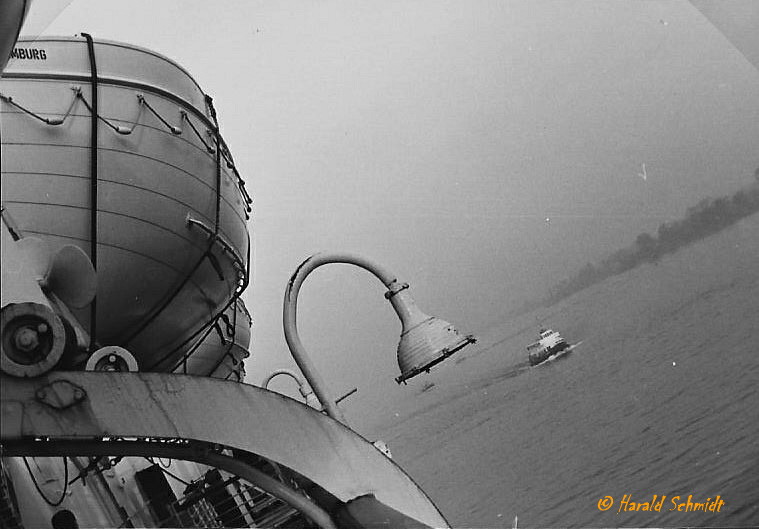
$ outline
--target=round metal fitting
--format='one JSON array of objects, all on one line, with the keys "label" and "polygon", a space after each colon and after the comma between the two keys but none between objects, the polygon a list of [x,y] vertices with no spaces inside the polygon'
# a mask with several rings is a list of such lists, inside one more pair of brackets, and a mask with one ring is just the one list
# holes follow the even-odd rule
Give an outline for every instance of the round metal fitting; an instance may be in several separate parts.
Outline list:
[{"label": "round metal fitting", "polygon": [[39,336],[35,326],[28,325],[17,328],[14,334],[14,342],[17,349],[24,352],[31,352],[39,346]]},{"label": "round metal fitting", "polygon": [[36,303],[26,302],[7,305],[2,309],[0,327],[1,338],[0,369],[10,375],[20,377],[35,377],[52,369],[59,361],[63,353],[66,341],[66,337],[63,324],[56,314],[49,307]]},{"label": "round metal fitting", "polygon": [[129,351],[119,346],[106,346],[99,349],[92,354],[87,361],[85,369],[89,371],[133,372],[138,372],[138,365],[137,361]]}]

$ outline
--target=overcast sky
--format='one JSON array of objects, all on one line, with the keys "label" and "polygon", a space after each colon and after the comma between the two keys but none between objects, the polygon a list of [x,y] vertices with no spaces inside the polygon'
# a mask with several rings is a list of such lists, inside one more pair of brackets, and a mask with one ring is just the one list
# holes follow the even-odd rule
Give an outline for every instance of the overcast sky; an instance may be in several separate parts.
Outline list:
[{"label": "overcast sky", "polygon": [[[95,37],[129,42],[161,52],[185,67],[214,99],[222,131],[255,200],[251,231],[254,244],[253,281],[244,298],[254,317],[252,357],[247,364],[249,382],[258,383],[275,368],[292,366],[281,331],[281,304],[286,281],[300,262],[313,252],[340,250],[371,256],[407,281],[421,309],[452,321],[461,331],[479,333],[500,322],[510,309],[589,262],[631,242],[640,231],[653,231],[664,220],[677,218],[701,198],[731,193],[750,179],[759,164],[759,72],[690,2],[588,1],[343,1],[237,2],[72,0],[53,21],[32,22],[31,31],[64,36],[89,31]],[[364,271],[335,265],[315,271],[301,290],[299,318],[301,337],[336,394],[358,385],[359,393],[347,402],[348,418],[361,424],[373,400],[390,406],[405,391],[393,382],[399,326],[378,282]],[[291,382],[279,381],[274,388],[295,395]],[[647,179],[637,175],[645,162]]]}]

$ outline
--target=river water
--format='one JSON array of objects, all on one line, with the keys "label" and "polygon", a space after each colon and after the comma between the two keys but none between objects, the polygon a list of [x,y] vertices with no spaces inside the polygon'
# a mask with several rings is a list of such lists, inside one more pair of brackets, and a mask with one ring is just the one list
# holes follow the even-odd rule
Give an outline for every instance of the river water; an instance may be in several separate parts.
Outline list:
[{"label": "river water", "polygon": [[[381,432],[397,461],[431,497],[454,527],[511,527],[517,515],[519,527],[612,526],[757,526],[759,522],[759,233],[759,214],[733,227],[651,265],[645,265],[579,293],[550,308],[516,318],[483,333],[480,348],[448,361],[427,377],[435,385],[425,391],[418,389],[413,407]],[[534,340],[539,321],[562,332],[571,342],[584,342],[567,356],[542,366],[528,367],[524,346]],[[723,500],[718,512],[670,511],[692,495],[691,502]],[[666,497],[659,510],[620,510],[620,505],[651,502],[653,494]],[[612,506],[604,512],[598,506],[602,498]]]}]

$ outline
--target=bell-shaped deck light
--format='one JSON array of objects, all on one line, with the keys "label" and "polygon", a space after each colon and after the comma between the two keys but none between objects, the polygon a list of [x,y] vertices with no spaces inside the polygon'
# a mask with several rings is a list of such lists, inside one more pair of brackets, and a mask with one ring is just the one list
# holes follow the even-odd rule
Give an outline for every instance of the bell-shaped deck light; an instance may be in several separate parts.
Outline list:
[{"label": "bell-shaped deck light", "polygon": [[464,336],[458,333],[450,323],[428,315],[419,310],[408,292],[408,284],[399,282],[395,275],[371,261],[356,255],[336,253],[334,254],[317,254],[310,257],[301,264],[290,279],[285,294],[283,310],[283,322],[286,341],[293,357],[328,414],[339,421],[346,423],[345,418],[307,354],[298,336],[296,320],[297,312],[297,297],[301,286],[306,277],[316,268],[325,264],[336,263],[354,264],[370,272],[383,282],[388,289],[385,296],[391,303],[402,323],[401,337],[398,349],[398,362],[402,374],[395,381],[400,383],[426,371],[475,340],[472,335]]},{"label": "bell-shaped deck light", "polygon": [[390,291],[386,294],[402,322],[402,330],[397,352],[397,357],[401,375],[395,379],[399,384],[423,372],[429,372],[430,368],[444,360],[467,345],[476,341],[472,335],[462,335],[448,322],[426,314],[419,309],[407,291],[408,285],[404,284],[395,292]]}]

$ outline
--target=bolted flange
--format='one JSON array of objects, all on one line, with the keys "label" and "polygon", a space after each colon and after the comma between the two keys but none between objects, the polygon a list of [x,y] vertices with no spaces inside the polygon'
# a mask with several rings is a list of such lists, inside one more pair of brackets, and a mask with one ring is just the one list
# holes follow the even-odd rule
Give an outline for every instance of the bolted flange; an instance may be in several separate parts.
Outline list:
[{"label": "bolted flange", "polygon": [[38,303],[26,302],[6,305],[2,310],[0,317],[1,348],[0,353],[0,369],[9,375],[21,377],[35,377],[52,369],[59,361],[63,353],[66,341],[65,329],[59,317],[48,307]]}]

